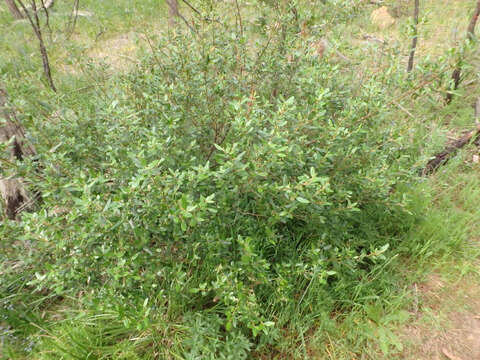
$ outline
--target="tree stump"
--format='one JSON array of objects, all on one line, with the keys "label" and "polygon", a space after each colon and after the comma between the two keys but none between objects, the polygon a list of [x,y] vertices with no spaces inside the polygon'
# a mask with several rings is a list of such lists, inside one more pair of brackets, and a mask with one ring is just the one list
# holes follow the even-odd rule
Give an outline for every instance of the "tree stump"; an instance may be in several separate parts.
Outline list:
[{"label": "tree stump", "polygon": [[[26,141],[24,129],[19,123],[14,113],[7,108],[7,93],[0,87],[0,118],[2,121],[0,124],[0,142],[4,143],[8,143],[7,152],[9,160],[13,162],[18,160],[22,161],[25,157],[34,156],[36,152],[33,146]],[[0,177],[0,194],[4,203],[6,216],[10,219],[18,219],[19,213],[31,203],[31,199],[26,190],[21,178],[9,177],[11,178]]]}]

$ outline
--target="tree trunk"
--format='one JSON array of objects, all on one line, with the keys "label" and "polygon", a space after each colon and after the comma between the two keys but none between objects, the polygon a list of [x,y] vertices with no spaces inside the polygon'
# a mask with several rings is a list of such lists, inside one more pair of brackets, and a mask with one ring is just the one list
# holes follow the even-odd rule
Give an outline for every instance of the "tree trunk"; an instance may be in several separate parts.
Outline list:
[{"label": "tree trunk", "polygon": [[15,0],[5,0],[6,4],[10,11],[10,12],[15,19],[22,19],[26,17],[20,12],[15,2]]},{"label": "tree trunk", "polygon": [[[6,120],[3,126],[0,127],[0,142],[10,144],[8,149],[9,161],[13,162],[18,160],[21,161],[26,156],[32,156],[36,154],[34,147],[25,141],[25,135],[23,127],[21,126],[13,113],[7,109],[7,95],[5,91],[0,88],[0,116]],[[0,178],[0,194],[4,203],[6,216],[10,219],[17,219],[21,211],[29,205],[31,201],[24,186],[21,178]]]},{"label": "tree trunk", "polygon": [[473,40],[474,36],[475,29],[478,18],[480,14],[480,0],[477,3],[477,5],[474,13],[467,29],[467,35],[468,39]]},{"label": "tree trunk", "polygon": [[178,0],[166,0],[169,9],[168,14],[168,20],[169,26],[174,27],[176,24],[176,17],[180,16],[179,15],[178,4]]},{"label": "tree trunk", "polygon": [[[39,46],[45,75],[47,79],[49,85],[51,89],[55,92],[57,91],[52,78],[50,65],[47,51],[45,46],[41,29],[40,22],[37,11],[36,0],[31,0],[31,5],[32,7],[33,19],[26,7],[21,0],[17,0],[21,7],[24,13],[28,19],[37,38],[39,42]],[[44,7],[45,11],[46,11],[45,5]],[[41,0],[43,5],[43,0]]]}]

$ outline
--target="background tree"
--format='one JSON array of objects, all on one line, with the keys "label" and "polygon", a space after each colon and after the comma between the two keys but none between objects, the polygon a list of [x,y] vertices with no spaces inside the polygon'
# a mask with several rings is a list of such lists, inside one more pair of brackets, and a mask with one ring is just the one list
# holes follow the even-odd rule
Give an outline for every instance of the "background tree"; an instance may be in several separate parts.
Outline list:
[{"label": "background tree", "polygon": [[[39,42],[39,46],[42,59],[43,67],[45,76],[50,87],[56,93],[56,88],[53,81],[48,55],[43,38],[40,22],[37,9],[36,0],[30,0],[31,8],[31,14],[21,0],[17,0],[22,9],[23,13],[28,19],[37,38]],[[47,15],[48,19],[47,4],[41,0],[42,7]],[[49,5],[53,4],[53,1],[49,1]]]},{"label": "background tree", "polygon": [[19,10],[15,2],[15,0],[5,0],[7,6],[10,11],[10,12],[15,19],[21,19],[25,18],[24,14]]},{"label": "background tree", "polygon": [[169,11],[168,14],[169,15],[168,18],[169,25],[173,27],[176,23],[176,17],[180,16],[179,15],[178,6],[178,1],[176,0],[166,0],[168,7]]}]

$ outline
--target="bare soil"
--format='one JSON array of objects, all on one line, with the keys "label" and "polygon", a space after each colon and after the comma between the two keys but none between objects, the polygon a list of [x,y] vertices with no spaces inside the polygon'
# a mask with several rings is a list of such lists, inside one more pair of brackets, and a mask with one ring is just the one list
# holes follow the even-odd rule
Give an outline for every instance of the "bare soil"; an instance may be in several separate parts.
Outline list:
[{"label": "bare soil", "polygon": [[428,280],[416,286],[419,306],[416,313],[417,321],[404,327],[401,332],[405,344],[410,344],[398,358],[408,360],[480,360],[480,283],[477,277],[466,277],[455,283],[450,282],[438,275],[431,275]]}]

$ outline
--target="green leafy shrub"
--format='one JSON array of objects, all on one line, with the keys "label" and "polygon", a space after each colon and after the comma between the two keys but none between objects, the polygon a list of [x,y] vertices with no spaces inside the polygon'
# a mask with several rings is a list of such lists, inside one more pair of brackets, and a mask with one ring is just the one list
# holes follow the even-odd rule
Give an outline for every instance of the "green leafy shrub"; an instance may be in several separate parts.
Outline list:
[{"label": "green leafy shrub", "polygon": [[[386,98],[379,87],[368,86],[359,94],[336,62],[317,58],[308,44],[300,44],[289,32],[258,40],[257,51],[250,50],[247,41],[234,33],[220,33],[208,28],[195,37],[179,35],[161,40],[151,54],[129,75],[115,77],[98,96],[59,110],[58,118],[41,126],[46,139],[41,157],[43,172],[41,180],[35,180],[44,195],[44,211],[25,215],[22,223],[2,227],[3,236],[35,247],[21,277],[9,271],[10,282],[1,291],[31,291],[38,294],[41,307],[67,300],[80,310],[79,315],[50,323],[34,351],[46,358],[84,358],[86,353],[119,358],[180,355],[188,359],[247,358],[252,351],[275,345],[284,330],[299,321],[308,328],[331,312],[367,302],[385,290],[382,273],[394,257],[401,233],[414,221],[399,186],[409,178],[405,159],[390,130],[367,114],[381,107]],[[13,325],[15,311],[22,308],[21,299],[11,298],[4,306],[13,308],[3,321]],[[278,50],[280,42],[288,42],[287,53]],[[110,350],[117,343],[123,354]],[[67,341],[75,351],[61,346]]]}]

